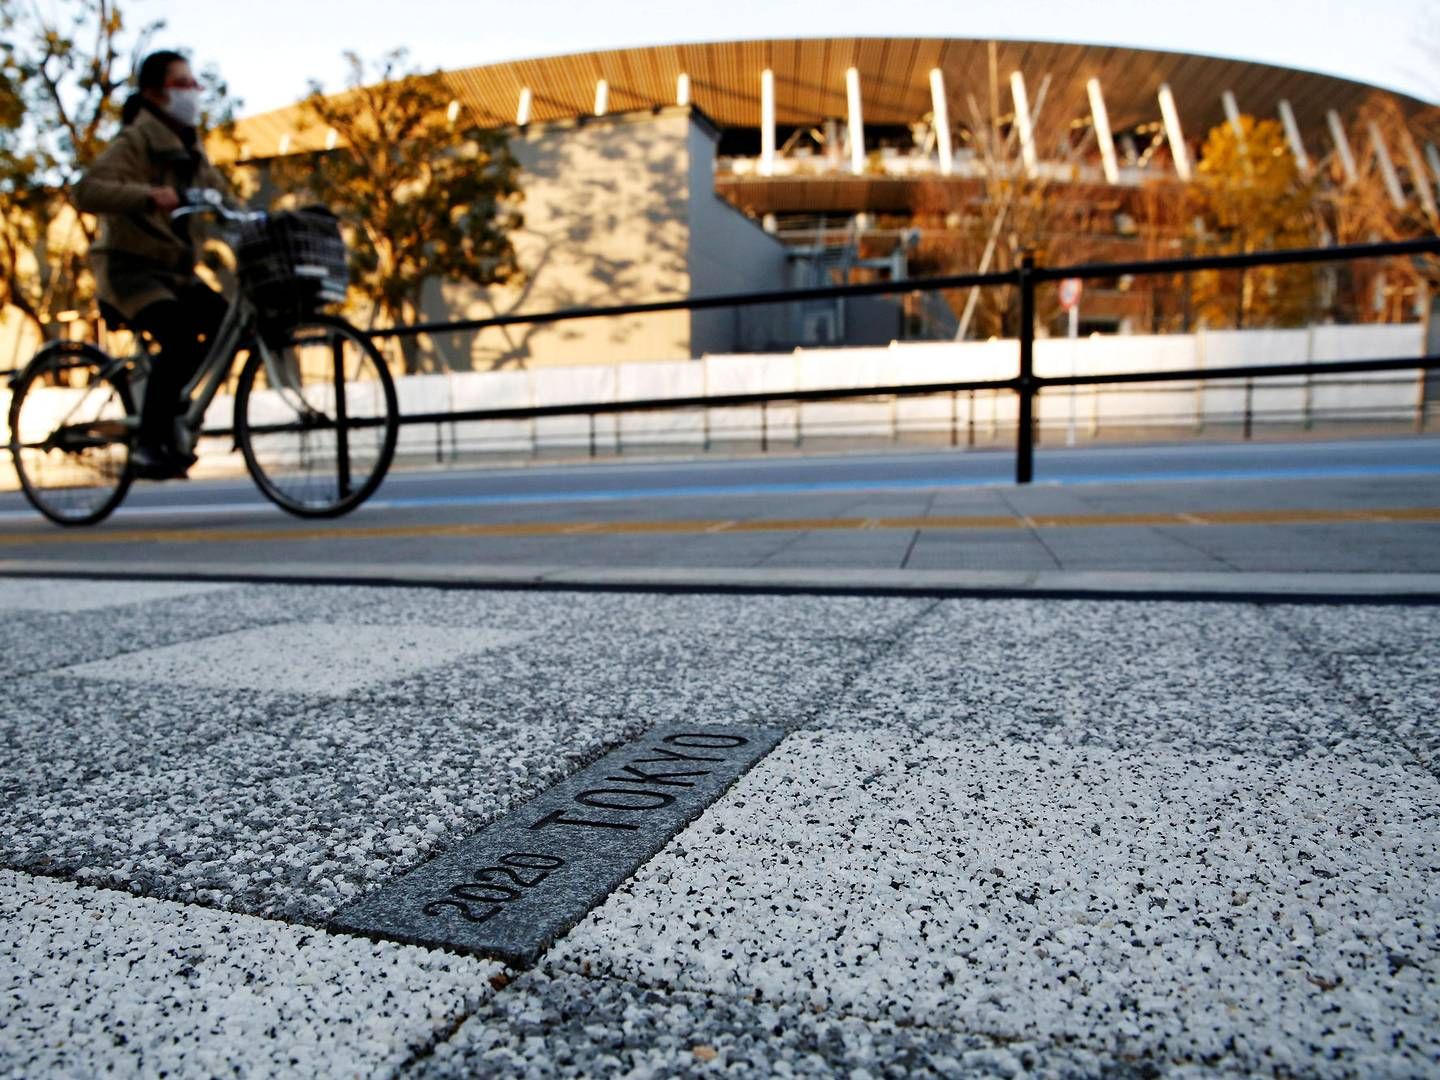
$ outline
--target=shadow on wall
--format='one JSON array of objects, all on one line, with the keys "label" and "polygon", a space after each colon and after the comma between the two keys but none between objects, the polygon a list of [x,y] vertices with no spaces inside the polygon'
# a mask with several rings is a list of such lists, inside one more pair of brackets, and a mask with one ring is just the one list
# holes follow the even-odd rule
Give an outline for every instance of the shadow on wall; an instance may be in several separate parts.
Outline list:
[{"label": "shadow on wall", "polygon": [[[516,134],[510,145],[520,163],[525,226],[512,237],[525,278],[522,286],[489,288],[435,282],[426,290],[426,319],[475,318],[686,297],[690,293],[688,204],[690,199],[689,115],[678,111],[659,115],[644,114],[545,126]],[[643,359],[679,359],[691,356],[689,314],[679,311],[651,315],[499,327],[475,333],[437,335],[434,344],[444,366],[454,370],[499,370],[536,365],[609,363]]]}]

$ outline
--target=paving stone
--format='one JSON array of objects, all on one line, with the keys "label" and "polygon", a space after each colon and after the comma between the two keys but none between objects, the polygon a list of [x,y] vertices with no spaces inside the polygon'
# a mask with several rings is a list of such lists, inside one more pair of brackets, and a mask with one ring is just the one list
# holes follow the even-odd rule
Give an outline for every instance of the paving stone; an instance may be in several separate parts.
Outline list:
[{"label": "paving stone", "polygon": [[[554,949],[546,960],[555,971],[621,980],[635,986],[805,1006],[820,1013],[985,1036],[994,1047],[1035,1047],[1040,1075],[1060,1074],[1081,1053],[1086,1076],[1134,1067],[1335,1076],[1421,1074],[1440,1060],[1440,783],[1419,768],[1322,759],[1283,761],[1147,747],[1131,750],[918,738],[901,733],[806,733],[793,736]],[[1045,1046],[1068,1046],[1058,1065],[1047,1064]]]},{"label": "paving stone", "polygon": [[[8,612],[1,625],[0,861],[20,883],[0,943],[0,1009],[0,1074],[394,1072],[404,1060],[433,1075],[624,1073],[1117,1076],[1214,1074],[1425,1075],[1440,1061],[1438,778],[1420,765],[1439,743],[1432,657],[1440,619],[1434,608],[1338,607],[510,592],[248,586],[69,612]],[[487,968],[419,951],[360,953],[354,981],[323,950],[378,947],[232,911],[318,924],[583,768],[610,748],[665,723],[787,728],[788,740],[517,981],[492,998]],[[326,998],[275,990],[275,1012],[251,1001],[244,981],[300,969],[313,945]],[[243,674],[224,642],[284,653],[294,678]],[[394,666],[353,665],[344,686],[331,673],[339,626],[352,649],[375,643]],[[112,886],[142,898],[14,874],[15,867]],[[119,678],[160,651],[165,682]],[[206,942],[197,967],[162,927]],[[397,635],[431,647],[422,661],[392,650]],[[294,945],[249,944],[252,924]]]},{"label": "paving stone", "polygon": [[19,611],[52,613],[85,611],[234,589],[233,584],[149,581],[108,581],[88,579],[26,578],[0,578],[0,613],[10,614]]},{"label": "paving stone", "polygon": [[[601,978],[530,972],[500,994],[484,1001],[459,1030],[418,1065],[413,1075],[430,1080],[514,1072],[537,1077],[589,1077],[597,1075],[705,1077],[717,1075],[822,1077],[999,1076],[1044,1075],[1025,1071],[1039,1062],[1035,1047],[1022,1043],[996,1044],[984,1036],[867,1020],[786,1001],[756,1000],[743,992],[699,993],[645,988]],[[1095,1061],[1075,1054],[1077,1066]],[[1058,1047],[1046,1059],[1066,1057]]]},{"label": "paving stone", "polygon": [[1343,695],[1292,636],[1270,622],[1256,606],[1238,603],[953,600],[940,603],[901,643],[858,677],[845,698],[829,710],[828,723],[863,730],[897,726],[929,734],[1078,745],[1190,747],[1271,756],[1352,751],[1383,762],[1395,758],[1393,739]]},{"label": "paving stone", "polygon": [[63,672],[70,677],[120,681],[150,685],[175,685],[337,697],[494,649],[513,647],[524,636],[510,631],[407,625],[366,626],[300,622],[281,624],[201,638],[157,649],[129,653],[122,657],[73,666]]},{"label": "paving stone", "polygon": [[[9,613],[0,622],[0,676],[21,676],[189,641],[196,638],[308,617],[311,621],[343,624],[353,610],[373,602],[375,590],[312,586],[244,585],[208,590],[192,590],[182,595],[90,610]],[[147,582],[81,582],[77,588],[82,594],[86,586],[96,585],[98,597],[142,596]],[[154,554],[142,551],[137,558],[148,562]]]},{"label": "paving stone", "polygon": [[[878,645],[828,633],[861,633],[864,603],[806,604],[777,625],[814,636],[796,639],[747,632],[742,596],[714,606],[672,597],[644,620],[639,597],[542,595],[545,631],[394,680],[358,686],[345,696],[76,678],[75,673],[22,680],[13,687],[14,713],[2,728],[16,737],[17,754],[0,773],[0,826],[10,838],[3,852],[9,865],[240,911],[318,921],[533,797],[616,744],[664,723],[800,726],[813,720]],[[435,591],[406,607],[402,593],[388,594],[350,628],[357,638],[413,632],[419,624],[377,625],[372,619],[455,611],[472,594]],[[877,605],[877,626],[894,633],[890,618],[923,611],[930,602],[899,601]],[[315,681],[329,678],[323,658],[310,654]],[[484,604],[470,617],[483,625],[497,609]],[[780,608],[759,602],[756,615]]]},{"label": "paving stone", "polygon": [[491,962],[317,932],[309,928],[146,899],[0,870],[0,1076],[65,1076],[371,1075],[392,1072],[435,1042],[491,992],[489,980],[500,968]]}]

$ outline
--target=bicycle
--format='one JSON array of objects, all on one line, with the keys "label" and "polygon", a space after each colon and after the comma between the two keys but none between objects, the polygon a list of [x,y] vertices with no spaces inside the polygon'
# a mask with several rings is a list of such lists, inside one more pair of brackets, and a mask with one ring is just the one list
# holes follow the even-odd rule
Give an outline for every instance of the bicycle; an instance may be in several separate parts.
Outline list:
[{"label": "bicycle", "polygon": [[[240,284],[196,374],[186,384],[172,442],[178,453],[191,454],[202,435],[230,434],[260,492],[281,508],[300,517],[336,517],[358,507],[379,487],[393,459],[398,434],[398,407],[393,378],[370,338],[343,318],[323,313],[324,306],[343,301],[348,280],[344,243],[333,215],[314,210],[270,214],[228,209],[215,192],[190,192],[171,217],[213,214],[238,234],[231,242]],[[136,353],[118,358],[89,343],[55,342],[44,345],[12,381],[9,448],[24,495],[43,516],[62,526],[100,523],[121,503],[135,478],[130,459],[150,357],[138,335]],[[243,357],[234,396],[233,424],[228,431],[203,431],[204,415]]]}]

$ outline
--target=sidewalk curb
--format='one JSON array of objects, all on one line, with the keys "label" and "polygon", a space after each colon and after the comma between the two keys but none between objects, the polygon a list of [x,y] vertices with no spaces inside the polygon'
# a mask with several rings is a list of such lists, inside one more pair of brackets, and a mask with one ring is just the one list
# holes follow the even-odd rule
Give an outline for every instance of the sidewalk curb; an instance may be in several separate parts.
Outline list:
[{"label": "sidewalk curb", "polygon": [[1267,603],[1440,604],[1440,573],[1299,573],[945,570],[693,568],[619,568],[536,565],[480,565],[407,567],[376,563],[319,564],[270,562],[246,564],[195,563],[180,567],[141,562],[96,564],[62,560],[0,560],[0,576],[116,580],[167,580],[269,584],[662,593],[698,593],[1068,599],[1223,601]]}]

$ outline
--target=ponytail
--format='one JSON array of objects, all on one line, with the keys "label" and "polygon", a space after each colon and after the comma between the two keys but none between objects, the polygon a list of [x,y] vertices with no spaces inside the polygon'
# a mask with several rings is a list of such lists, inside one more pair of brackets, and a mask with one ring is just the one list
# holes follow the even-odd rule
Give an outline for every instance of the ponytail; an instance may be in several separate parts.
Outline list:
[{"label": "ponytail", "polygon": [[136,119],[142,109],[144,100],[143,95],[137,92],[128,96],[122,106],[121,115],[122,126],[128,126]]}]

